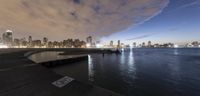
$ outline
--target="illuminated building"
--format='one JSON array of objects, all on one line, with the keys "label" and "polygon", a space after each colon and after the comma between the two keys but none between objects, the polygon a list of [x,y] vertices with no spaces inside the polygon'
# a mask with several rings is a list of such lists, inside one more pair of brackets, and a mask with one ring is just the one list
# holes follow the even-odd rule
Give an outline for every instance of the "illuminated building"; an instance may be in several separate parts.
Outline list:
[{"label": "illuminated building", "polygon": [[113,47],[114,45],[113,46],[113,41],[110,41],[110,46]]},{"label": "illuminated building", "polygon": [[3,48],[8,48],[8,46],[2,43],[0,43],[0,49]]},{"label": "illuminated building", "polygon": [[92,44],[92,37],[90,36],[86,38],[86,42],[90,44]]},{"label": "illuminated building", "polygon": [[87,42],[86,47],[89,48],[92,46],[92,37],[90,36],[86,38],[86,44]]},{"label": "illuminated building", "polygon": [[18,48],[20,45],[20,40],[16,38],[15,38],[13,43],[13,47],[14,46]]},{"label": "illuminated building", "polygon": [[7,30],[4,34],[3,32],[2,39],[4,40],[2,40],[4,44],[9,45],[7,46],[12,46],[13,40],[13,32],[11,30]]},{"label": "illuminated building", "polygon": [[142,47],[146,47],[145,44],[145,42],[143,42],[142,45]]},{"label": "illuminated building", "polygon": [[152,47],[152,45],[151,41],[148,41],[148,47]]},{"label": "illuminated building", "polygon": [[133,43],[133,48],[136,48],[136,42]]},{"label": "illuminated building", "polygon": [[48,38],[44,37],[43,39],[43,43],[46,48],[48,45]]},{"label": "illuminated building", "polygon": [[121,44],[119,39],[118,41],[117,48],[120,48],[121,47],[120,43]]},{"label": "illuminated building", "polygon": [[32,43],[35,48],[40,48],[42,44],[41,40],[35,40],[33,41],[32,42]]}]

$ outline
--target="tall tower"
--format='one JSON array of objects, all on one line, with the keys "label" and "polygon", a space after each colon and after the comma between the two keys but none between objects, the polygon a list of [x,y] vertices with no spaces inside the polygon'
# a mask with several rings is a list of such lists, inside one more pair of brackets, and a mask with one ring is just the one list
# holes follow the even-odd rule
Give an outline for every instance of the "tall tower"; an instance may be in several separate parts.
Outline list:
[{"label": "tall tower", "polygon": [[32,43],[32,36],[29,36],[28,41],[29,48],[30,46],[31,48],[33,44]]},{"label": "tall tower", "polygon": [[90,44],[92,44],[92,36],[90,36],[86,38],[86,42]]},{"label": "tall tower", "polygon": [[120,40],[118,40],[117,47],[118,48],[122,47],[119,45],[121,45]]},{"label": "tall tower", "polygon": [[142,45],[142,47],[146,47],[145,42],[143,42]]},{"label": "tall tower", "polygon": [[110,41],[110,46],[113,47],[113,41]]},{"label": "tall tower", "polygon": [[43,42],[44,44],[48,42],[48,38],[44,37],[43,40]]},{"label": "tall tower", "polygon": [[32,42],[32,36],[29,36],[28,42],[31,46]]},{"label": "tall tower", "polygon": [[133,48],[136,48],[136,42],[133,43]]},{"label": "tall tower", "polygon": [[2,38],[3,39],[3,43],[9,46],[11,46],[13,42],[13,31],[9,30],[6,30],[5,34],[4,32]]},{"label": "tall tower", "polygon": [[148,47],[149,47],[153,46],[151,45],[151,41],[148,41]]}]

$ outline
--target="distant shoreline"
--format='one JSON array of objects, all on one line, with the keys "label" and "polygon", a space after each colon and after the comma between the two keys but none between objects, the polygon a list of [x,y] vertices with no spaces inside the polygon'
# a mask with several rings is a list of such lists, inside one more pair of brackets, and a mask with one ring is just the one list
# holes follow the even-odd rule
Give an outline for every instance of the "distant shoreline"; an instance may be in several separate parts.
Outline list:
[{"label": "distant shoreline", "polygon": [[[97,53],[103,53],[103,50],[106,54],[105,50],[112,50],[115,48],[7,48],[5,49],[0,49],[0,55],[3,54],[8,54],[13,53],[24,52],[24,53],[32,51],[36,51],[37,54],[37,52],[50,51],[63,51],[66,53],[64,54],[60,54],[63,55],[70,55],[81,54],[88,53],[86,54]],[[200,49],[200,48],[132,48],[135,49]],[[126,48],[124,49],[128,49],[130,48]]]}]

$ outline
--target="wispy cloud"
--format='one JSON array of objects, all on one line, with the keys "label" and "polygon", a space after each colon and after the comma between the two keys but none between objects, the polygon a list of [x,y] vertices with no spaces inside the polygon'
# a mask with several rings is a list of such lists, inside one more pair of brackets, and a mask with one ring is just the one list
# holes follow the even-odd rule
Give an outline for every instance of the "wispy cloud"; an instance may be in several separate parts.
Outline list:
[{"label": "wispy cloud", "polygon": [[147,38],[157,34],[159,33],[148,33],[150,34],[146,34],[135,37],[128,39],[126,39],[130,41],[131,40],[137,40]]},{"label": "wispy cloud", "polygon": [[178,7],[177,8],[172,11],[175,11],[180,10],[188,7],[195,6],[200,7],[200,0],[195,0],[195,1],[188,3]]}]

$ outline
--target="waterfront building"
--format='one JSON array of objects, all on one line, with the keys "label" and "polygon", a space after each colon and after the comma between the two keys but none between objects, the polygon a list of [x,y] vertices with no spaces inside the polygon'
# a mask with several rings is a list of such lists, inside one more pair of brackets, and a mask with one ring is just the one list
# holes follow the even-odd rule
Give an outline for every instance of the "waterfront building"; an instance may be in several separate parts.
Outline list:
[{"label": "waterfront building", "polygon": [[20,42],[20,48],[26,48],[28,44],[28,41],[27,43],[26,38],[21,38],[19,42]]},{"label": "waterfront building", "polygon": [[32,43],[32,36],[29,36],[28,42],[31,43]]},{"label": "waterfront building", "polygon": [[133,44],[133,48],[136,48],[137,46],[135,41]]},{"label": "waterfront building", "polygon": [[48,48],[53,48],[53,44],[50,40],[48,43]]},{"label": "waterfront building", "polygon": [[117,47],[118,48],[119,48],[121,47],[120,43],[121,44],[120,40],[118,40]]},{"label": "waterfront building", "polygon": [[40,48],[42,44],[41,40],[34,40],[33,39],[32,44],[35,48]]},{"label": "waterfront building", "polygon": [[69,48],[71,48],[73,45],[73,39],[68,39],[63,41],[63,46]]},{"label": "waterfront building", "polygon": [[48,38],[44,37],[43,39],[43,43],[44,47],[47,47],[48,43]]},{"label": "waterfront building", "polygon": [[29,36],[28,41],[28,47],[32,47],[32,36]]},{"label": "waterfront building", "polygon": [[113,47],[115,45],[113,43],[115,42],[111,41],[110,42],[110,46]]},{"label": "waterfront building", "polygon": [[81,44],[79,39],[75,39],[74,42],[74,47],[76,48],[81,47]]},{"label": "waterfront building", "polygon": [[16,38],[15,37],[13,44],[14,47],[19,48],[20,44],[20,40]]},{"label": "waterfront building", "polygon": [[91,48],[92,46],[92,36],[90,36],[86,38],[86,44],[87,42],[86,46],[87,48]]},{"label": "waterfront building", "polygon": [[152,47],[152,45],[151,41],[148,41],[148,47]]},{"label": "waterfront building", "polygon": [[193,47],[199,47],[199,45],[198,41],[193,41],[195,42],[192,42]]},{"label": "waterfront building", "polygon": [[145,44],[145,42],[143,42],[142,45],[142,47],[146,47]]},{"label": "waterfront building", "polygon": [[90,36],[86,38],[86,42],[90,44],[92,44],[92,36]]},{"label": "waterfront building", "polygon": [[2,39],[3,43],[9,46],[11,46],[13,42],[13,31],[9,30],[7,30],[4,34],[3,32]]}]

